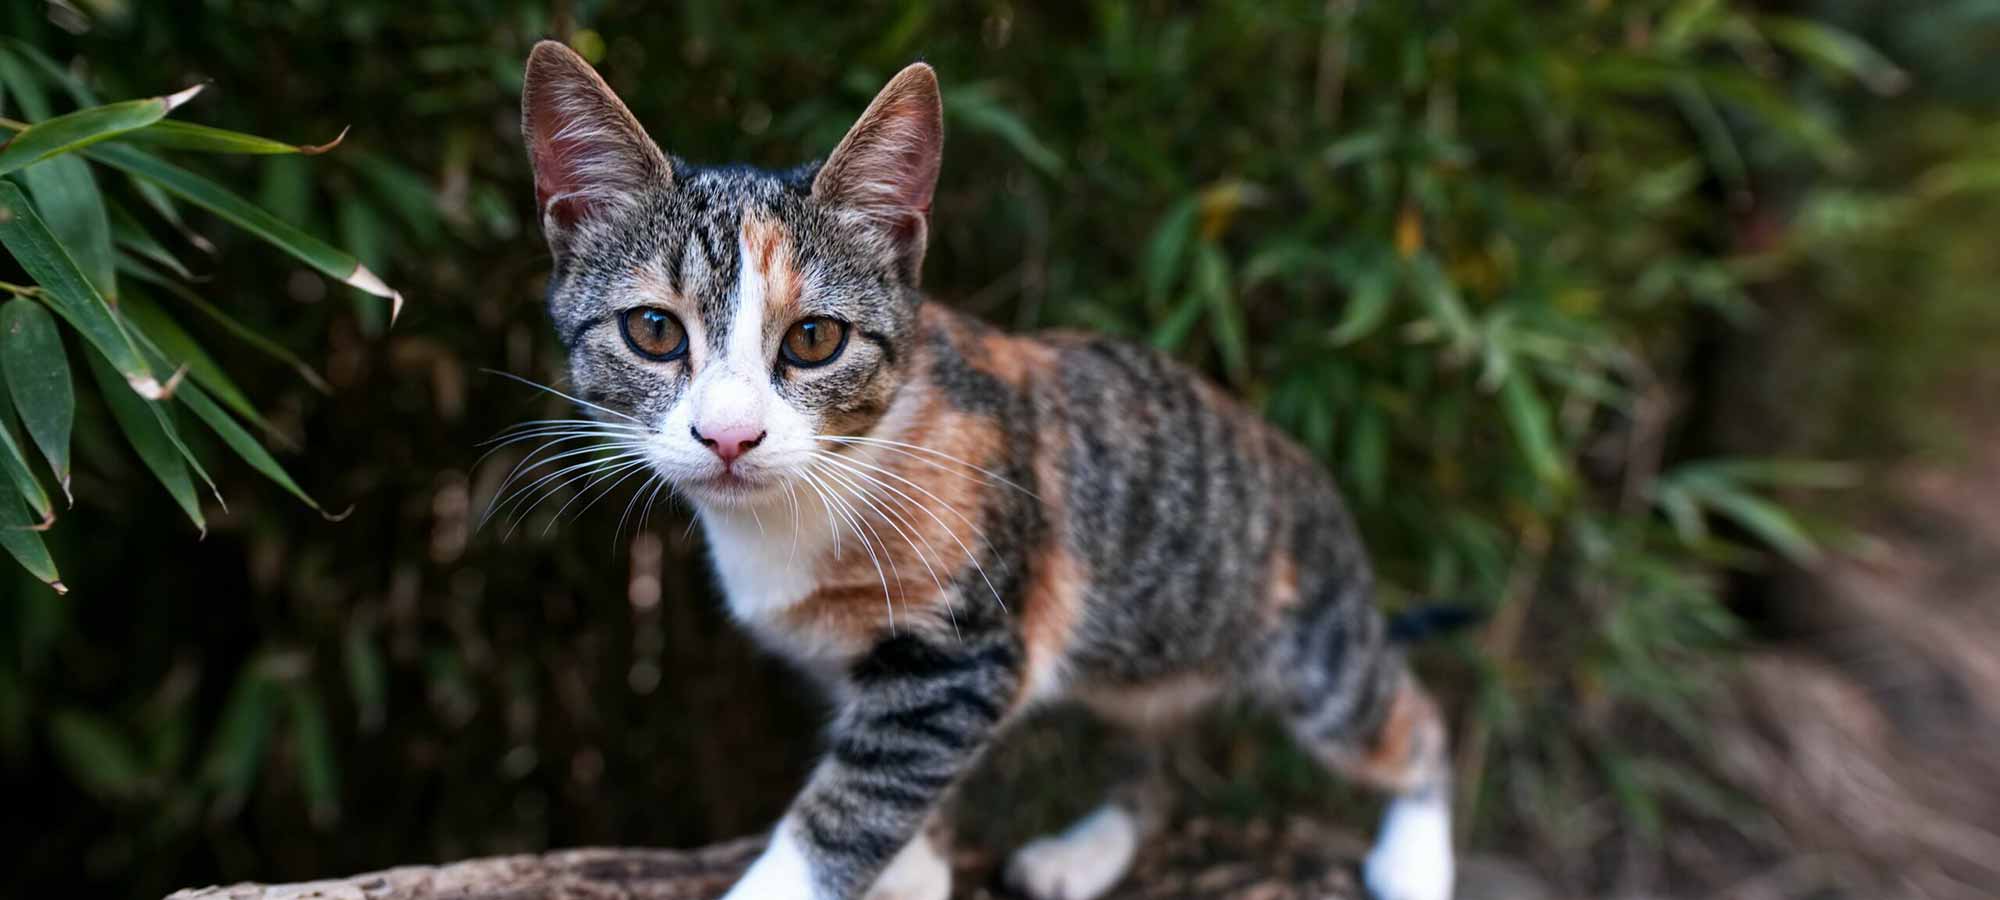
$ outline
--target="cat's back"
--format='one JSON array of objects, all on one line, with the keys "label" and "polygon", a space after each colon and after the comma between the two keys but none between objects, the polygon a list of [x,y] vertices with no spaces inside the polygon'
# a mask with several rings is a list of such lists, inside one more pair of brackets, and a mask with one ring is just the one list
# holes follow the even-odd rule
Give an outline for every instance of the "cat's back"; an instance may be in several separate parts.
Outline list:
[{"label": "cat's back", "polygon": [[1198,372],[1146,346],[1112,337],[1067,331],[1010,336],[953,312],[925,316],[950,334],[974,370],[994,373],[1015,400],[994,412],[1015,417],[1017,430],[1033,437],[1016,443],[1047,521],[1048,539],[1030,567],[1060,570],[1059,589],[1074,596],[1029,599],[1066,610],[1070,668],[1102,680],[1135,682],[1239,658],[1244,648],[1257,646],[1298,605],[1314,605],[1344,583],[1367,582],[1366,562],[1332,480],[1302,448]]}]

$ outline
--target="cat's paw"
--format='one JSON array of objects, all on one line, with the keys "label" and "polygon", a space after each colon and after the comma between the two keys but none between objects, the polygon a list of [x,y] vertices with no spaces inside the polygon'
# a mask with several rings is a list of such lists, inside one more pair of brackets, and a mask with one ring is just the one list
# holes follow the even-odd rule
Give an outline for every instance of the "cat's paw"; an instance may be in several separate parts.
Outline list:
[{"label": "cat's paw", "polygon": [[866,900],[946,900],[950,895],[952,872],[948,862],[926,835],[920,834],[894,858],[865,896]]},{"label": "cat's paw", "polygon": [[1093,900],[1108,891],[1124,875],[1137,848],[1138,829],[1130,815],[1117,807],[1104,807],[1059,834],[1036,839],[1016,850],[1009,860],[1002,877],[1008,888],[1032,900]]},{"label": "cat's paw", "polygon": [[1393,801],[1376,843],[1363,864],[1363,881],[1373,900],[1451,900],[1455,878],[1449,812],[1438,800],[1408,798]]}]

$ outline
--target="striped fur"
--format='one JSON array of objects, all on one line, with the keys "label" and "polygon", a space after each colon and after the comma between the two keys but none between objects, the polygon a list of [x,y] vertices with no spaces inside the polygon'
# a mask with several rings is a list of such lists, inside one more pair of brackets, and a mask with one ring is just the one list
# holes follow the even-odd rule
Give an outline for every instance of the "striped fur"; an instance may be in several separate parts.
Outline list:
[{"label": "striped fur", "polygon": [[[1075,699],[1147,735],[1219,700],[1255,701],[1277,711],[1328,766],[1400,796],[1369,884],[1394,900],[1441,900],[1450,886],[1442,720],[1386,638],[1365,553],[1333,482],[1299,447],[1191,370],[1143,348],[1083,334],[1009,335],[919,298],[916,281],[942,138],[935,77],[922,65],[899,74],[826,163],[777,173],[648,161],[651,143],[582,61],[547,43],[529,61],[526,135],[591,135],[590,153],[533,153],[538,182],[600,198],[548,223],[555,264],[548,304],[582,399],[647,431],[648,463],[697,507],[731,611],[759,639],[823,681],[836,704],[825,757],[779,827],[770,850],[730,897],[861,898],[895,859],[881,890],[917,900],[942,898],[931,841],[912,841],[998,733],[1038,704]],[[1041,897],[1082,897],[1108,888],[1123,868],[1062,871],[1108,846],[1123,854],[1164,816],[1154,789],[1125,787],[1087,825],[1031,846],[1010,869],[1021,888]],[[617,314],[642,305],[671,311],[687,328],[687,357],[664,363],[636,356],[618,336]],[[778,353],[786,329],[805,316],[830,316],[848,325],[846,350],[823,367],[788,367]],[[718,416],[768,433],[735,463],[719,462],[698,438]]]}]

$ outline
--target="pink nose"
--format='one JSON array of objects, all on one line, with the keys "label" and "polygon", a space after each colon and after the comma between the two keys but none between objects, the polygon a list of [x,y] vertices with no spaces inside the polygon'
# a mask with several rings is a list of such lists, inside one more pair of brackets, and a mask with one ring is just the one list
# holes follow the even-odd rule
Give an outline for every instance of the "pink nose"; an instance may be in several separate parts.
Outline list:
[{"label": "pink nose", "polygon": [[731,426],[709,432],[691,425],[691,435],[699,442],[710,449],[727,465],[761,443],[768,432],[751,426]]}]

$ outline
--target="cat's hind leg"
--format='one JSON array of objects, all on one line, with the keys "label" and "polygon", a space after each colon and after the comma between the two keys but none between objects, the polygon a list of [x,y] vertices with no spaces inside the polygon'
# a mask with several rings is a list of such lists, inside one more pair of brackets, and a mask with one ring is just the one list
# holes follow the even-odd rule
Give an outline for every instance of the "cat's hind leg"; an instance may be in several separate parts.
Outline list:
[{"label": "cat's hind leg", "polygon": [[1332,654],[1335,672],[1303,665],[1286,705],[1292,732],[1317,759],[1341,776],[1391,794],[1377,838],[1363,865],[1363,882],[1376,900],[1450,900],[1454,884],[1449,767],[1445,726],[1437,707],[1393,648],[1378,639],[1347,646],[1347,652]]},{"label": "cat's hind leg", "polygon": [[1158,749],[1142,749],[1136,770],[1116,787],[1103,804],[1063,830],[1035,839],[1017,849],[1009,858],[1002,877],[1009,889],[1031,900],[1092,900],[1106,893],[1125,875],[1142,843],[1162,827],[1168,814],[1168,791],[1162,776]]}]

